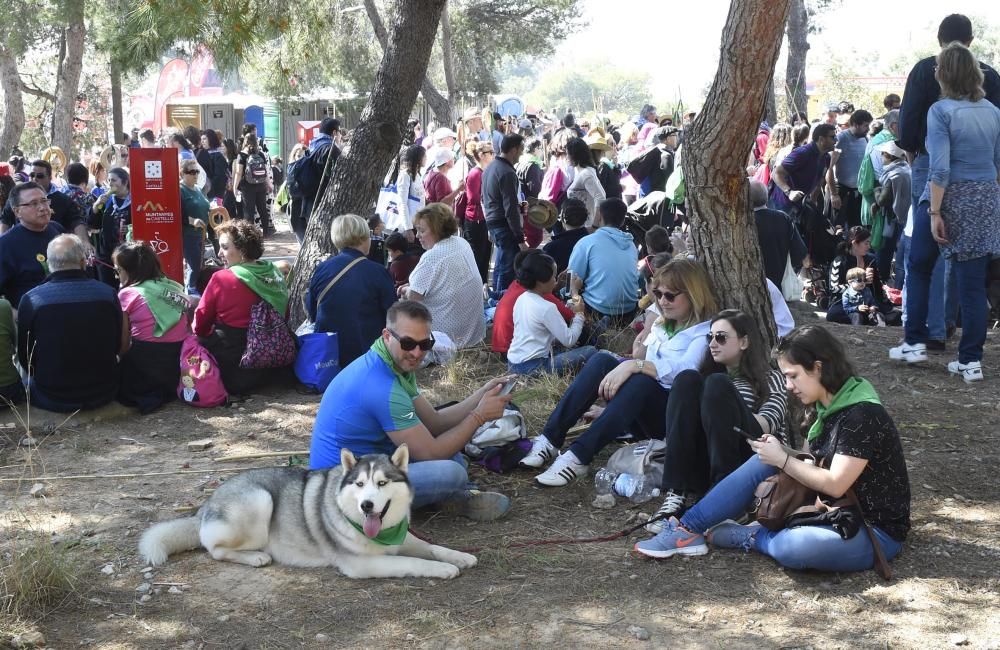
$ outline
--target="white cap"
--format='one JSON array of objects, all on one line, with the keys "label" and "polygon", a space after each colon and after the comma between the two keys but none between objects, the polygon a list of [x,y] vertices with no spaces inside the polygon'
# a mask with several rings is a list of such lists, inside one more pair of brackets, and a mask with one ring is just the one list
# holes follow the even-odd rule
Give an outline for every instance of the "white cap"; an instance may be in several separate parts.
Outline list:
[{"label": "white cap", "polygon": [[896,141],[890,140],[878,146],[877,150],[883,153],[887,153],[898,158],[905,158],[906,153],[903,149],[899,147]]},{"label": "white cap", "polygon": [[434,131],[433,138],[434,142],[438,143],[445,139],[449,137],[457,139],[458,135],[452,130],[446,127],[440,127]]},{"label": "white cap", "polygon": [[445,164],[454,160],[453,152],[449,149],[444,147],[436,147],[433,151],[433,156],[432,167],[437,168]]}]

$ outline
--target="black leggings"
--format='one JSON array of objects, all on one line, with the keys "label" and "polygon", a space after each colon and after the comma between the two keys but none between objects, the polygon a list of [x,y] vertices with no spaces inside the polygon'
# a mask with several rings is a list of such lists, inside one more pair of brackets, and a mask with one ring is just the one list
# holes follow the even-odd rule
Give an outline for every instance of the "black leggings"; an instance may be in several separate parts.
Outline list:
[{"label": "black leggings", "polygon": [[253,224],[255,220],[255,213],[259,215],[260,225],[263,230],[268,230],[271,226],[271,221],[267,206],[267,186],[263,183],[254,185],[254,184],[245,183],[241,189],[242,196],[243,218]]}]

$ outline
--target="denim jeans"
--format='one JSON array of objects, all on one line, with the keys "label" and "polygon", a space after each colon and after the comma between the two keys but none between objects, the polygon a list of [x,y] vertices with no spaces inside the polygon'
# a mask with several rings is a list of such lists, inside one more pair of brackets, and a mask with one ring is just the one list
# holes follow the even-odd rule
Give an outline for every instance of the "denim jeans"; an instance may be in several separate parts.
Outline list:
[{"label": "denim jeans", "polygon": [[198,229],[185,227],[182,232],[183,254],[184,259],[189,269],[185,283],[188,294],[197,294],[196,286],[199,273],[202,267],[202,263],[204,252],[204,241],[202,235],[202,231]]},{"label": "denim jeans", "polygon": [[[667,400],[669,391],[661,386],[658,381],[646,375],[634,374],[621,386],[604,411],[570,447],[581,463],[589,464],[597,453],[621,434],[637,426],[640,433],[648,438],[663,438]],[[598,398],[598,389],[603,378],[621,363],[621,359],[610,353],[601,351],[589,359],[561,399],[544,426],[542,433],[554,447],[561,448],[565,440],[566,433],[583,415]]]},{"label": "denim jeans", "polygon": [[495,253],[491,292],[493,298],[499,300],[514,279],[514,259],[520,251],[519,244],[515,239],[511,230],[505,226],[489,226],[489,237],[494,245]]},{"label": "denim jeans", "polygon": [[[947,335],[947,330],[945,320],[944,295],[944,276],[945,267],[943,258],[939,258],[932,273],[929,292],[927,324],[929,340],[944,341]],[[908,276],[909,261],[910,237],[904,235],[901,239],[897,255],[902,256],[904,272],[904,280],[902,286],[902,317],[904,328],[908,318],[907,303],[908,293],[905,280]]]},{"label": "denim jeans", "polygon": [[511,372],[521,375],[536,375],[548,372],[559,374],[569,371],[575,371],[580,367],[592,356],[598,352],[593,345],[570,349],[550,356],[539,357],[519,363],[508,363]]},{"label": "denim jeans", "polygon": [[467,462],[460,453],[450,459],[444,460],[432,460],[411,462],[408,467],[408,477],[414,496],[412,508],[418,508],[441,502],[458,496],[468,488]]},{"label": "denim jeans", "polygon": [[[874,564],[874,552],[867,534],[862,529],[851,539],[845,540],[830,526],[803,526],[773,531],[761,527],[754,536],[754,550],[771,557],[784,566],[795,569],[812,569],[824,571],[859,571],[872,568]],[[777,468],[763,463],[754,454],[742,465],[719,483],[701,500],[683,515],[680,523],[688,530],[700,533],[725,520],[738,518],[753,506],[755,488],[764,479],[777,473]],[[900,552],[902,545],[877,527],[872,527],[887,560],[891,560]]]}]

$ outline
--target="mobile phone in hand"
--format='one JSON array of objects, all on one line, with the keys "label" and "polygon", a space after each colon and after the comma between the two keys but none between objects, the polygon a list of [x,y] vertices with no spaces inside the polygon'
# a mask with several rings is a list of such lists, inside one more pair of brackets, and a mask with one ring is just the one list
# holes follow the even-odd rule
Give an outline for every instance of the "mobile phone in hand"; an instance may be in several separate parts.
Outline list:
[{"label": "mobile phone in hand", "polygon": [[760,438],[749,433],[738,426],[734,426],[733,429],[734,431],[744,437],[749,441],[759,441]]},{"label": "mobile phone in hand", "polygon": [[519,382],[519,380],[515,379],[511,379],[506,383],[498,394],[500,396],[505,396],[511,393]]}]

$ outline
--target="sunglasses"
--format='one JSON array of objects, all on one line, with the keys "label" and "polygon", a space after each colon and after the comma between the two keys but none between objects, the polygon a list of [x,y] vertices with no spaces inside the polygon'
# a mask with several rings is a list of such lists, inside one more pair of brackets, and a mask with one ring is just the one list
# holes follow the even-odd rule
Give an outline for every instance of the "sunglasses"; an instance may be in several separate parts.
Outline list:
[{"label": "sunglasses", "polygon": [[45,173],[30,173],[28,176],[33,179],[43,179],[48,178],[48,175]]},{"label": "sunglasses", "polygon": [[677,292],[675,293],[667,291],[661,291],[657,289],[653,289],[652,293],[657,300],[665,299],[669,302],[673,302],[680,296],[685,294],[685,292]]},{"label": "sunglasses", "polygon": [[396,332],[389,330],[391,336],[397,340],[403,350],[408,352],[413,350],[418,347],[425,352],[431,350],[435,344],[435,340],[433,335],[427,339],[418,341],[410,337],[400,337]]},{"label": "sunglasses", "polygon": [[196,169],[189,169],[183,171],[183,174],[188,175],[198,175],[199,171]]},{"label": "sunglasses", "polygon": [[721,346],[726,344],[729,337],[728,333],[724,332],[716,332],[714,333],[710,332],[705,335],[706,341],[709,345],[714,340],[717,344]]}]

